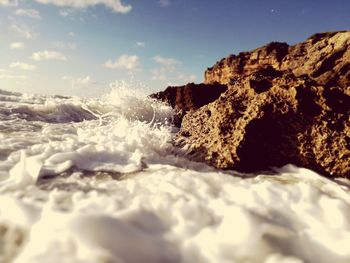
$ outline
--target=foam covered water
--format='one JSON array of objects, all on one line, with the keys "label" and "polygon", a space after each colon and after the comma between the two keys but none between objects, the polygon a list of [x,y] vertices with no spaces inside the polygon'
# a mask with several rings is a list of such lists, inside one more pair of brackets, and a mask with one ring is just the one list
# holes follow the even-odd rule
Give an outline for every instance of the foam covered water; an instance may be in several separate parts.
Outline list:
[{"label": "foam covered water", "polygon": [[29,95],[0,91],[0,262],[232,262],[297,263],[302,262],[350,262],[350,202],[349,183],[346,179],[333,181],[322,177],[312,171],[290,165],[276,170],[276,174],[241,174],[216,170],[205,165],[188,160],[182,151],[173,147],[171,141],[176,129],[171,126],[172,110],[166,106],[149,99],[145,95],[125,89],[114,89],[110,94],[98,99],[87,99],[50,96]]}]

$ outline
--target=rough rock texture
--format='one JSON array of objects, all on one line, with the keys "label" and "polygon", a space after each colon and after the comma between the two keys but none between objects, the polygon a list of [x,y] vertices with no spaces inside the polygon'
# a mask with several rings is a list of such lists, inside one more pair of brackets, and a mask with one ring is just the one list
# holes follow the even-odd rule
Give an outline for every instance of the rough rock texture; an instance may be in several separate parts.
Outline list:
[{"label": "rough rock texture", "polygon": [[320,84],[328,86],[333,86],[337,85],[342,88],[347,88],[350,84],[350,31],[336,32],[315,34],[304,42],[291,46],[285,43],[274,42],[250,52],[243,52],[238,55],[232,55],[223,59],[210,68],[205,73],[205,84],[216,82],[224,84],[228,84],[236,77],[244,75],[249,75],[256,71],[269,65],[276,69],[281,71],[288,70],[292,71],[297,77],[306,74]]},{"label": "rough rock texture", "polygon": [[[315,170],[327,176],[339,176],[350,177],[350,31],[316,34],[304,42],[293,46],[275,42],[253,51],[230,56],[222,60],[205,72],[205,84],[218,82],[229,87],[216,100],[201,107],[193,107],[183,118],[180,131],[176,139],[177,143],[190,148],[193,157],[223,169],[234,169],[245,172],[261,171],[291,163]],[[205,92],[195,87],[191,90],[191,97],[204,96]],[[185,96],[181,96],[168,100],[174,106],[181,105],[181,101]],[[184,112],[188,110],[187,106],[183,108]],[[180,87],[178,93],[183,92]]]},{"label": "rough rock texture", "polygon": [[190,83],[186,85],[178,87],[169,87],[165,90],[151,95],[150,97],[158,99],[168,103],[174,108],[177,116],[175,123],[178,126],[180,126],[183,116],[189,111],[194,111],[207,104],[214,101],[219,97],[221,93],[227,90],[227,85],[222,85],[217,83],[205,84],[198,84]]},{"label": "rough rock texture", "polygon": [[345,94],[341,88],[327,88],[319,84],[307,76],[297,77],[292,73],[281,73],[270,69],[256,72],[247,77],[241,77],[224,93],[216,101],[205,106],[194,112],[186,114],[183,120],[181,130],[178,136],[178,142],[190,145],[192,150],[199,158],[216,167],[226,169],[234,169],[246,172],[265,170],[291,163],[315,170],[326,175],[341,176],[350,176],[350,96]]}]

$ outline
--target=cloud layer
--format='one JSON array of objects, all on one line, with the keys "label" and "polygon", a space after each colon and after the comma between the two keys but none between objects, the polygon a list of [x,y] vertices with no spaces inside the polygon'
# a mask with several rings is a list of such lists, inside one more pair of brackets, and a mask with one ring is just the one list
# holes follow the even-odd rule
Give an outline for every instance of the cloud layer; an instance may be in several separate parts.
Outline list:
[{"label": "cloud layer", "polygon": [[168,58],[157,55],[157,56],[152,57],[154,58],[152,59],[159,64],[160,64],[164,66],[174,66],[181,63],[177,60],[173,58]]},{"label": "cloud layer", "polygon": [[168,85],[181,85],[177,82],[179,81],[180,83],[187,82],[194,82],[197,78],[197,76],[193,74],[185,74],[180,71],[178,66],[182,66],[182,62],[174,58],[165,57],[158,55],[157,55],[152,58],[154,62],[155,62],[160,65],[158,66],[160,67],[150,70],[152,78],[152,80],[155,80],[168,81]]},{"label": "cloud layer", "polygon": [[71,85],[71,89],[72,87],[73,89],[85,87],[91,85],[97,85],[98,83],[98,82],[94,80],[89,76],[81,77],[77,77],[66,76],[62,77],[62,80],[69,81],[70,81]]},{"label": "cloud layer", "polygon": [[[112,9],[113,12],[118,13],[127,13],[131,11],[132,7],[131,5],[125,5],[120,1],[122,0],[35,0],[36,2],[44,4],[51,4],[62,7],[82,8],[86,8],[97,5],[103,5],[111,9]],[[0,1],[4,1],[5,0],[0,0]]]},{"label": "cloud layer", "polygon": [[67,59],[67,57],[62,54],[62,53],[54,51],[50,51],[44,50],[46,51],[41,51],[33,53],[31,57],[31,59],[38,61],[49,60],[55,60],[66,61]]},{"label": "cloud layer", "polygon": [[139,71],[140,69],[139,57],[135,55],[131,55],[126,54],[122,55],[113,62],[114,61],[110,60],[106,61],[104,65],[106,68],[115,69],[123,69],[131,71]]},{"label": "cloud layer", "polygon": [[23,75],[6,74],[1,74],[0,72],[0,79],[9,79],[14,80],[23,79],[27,79],[27,76]]},{"label": "cloud layer", "polygon": [[36,70],[36,66],[34,65],[21,62],[14,62],[10,64],[10,68],[17,68],[23,70],[29,71],[33,71]]},{"label": "cloud layer", "polygon": [[16,0],[0,0],[0,6],[16,6],[18,5],[18,1]]},{"label": "cloud layer", "polygon": [[25,44],[21,42],[14,42],[9,45],[10,49],[23,49],[25,48]]},{"label": "cloud layer", "polygon": [[38,11],[34,9],[17,9],[15,12],[16,15],[21,16],[28,17],[34,19],[41,19],[41,17]]},{"label": "cloud layer", "polygon": [[26,24],[17,22],[16,21],[12,21],[12,23],[10,27],[12,31],[13,31],[18,35],[24,38],[29,39],[34,39],[38,37],[38,33],[31,27]]}]

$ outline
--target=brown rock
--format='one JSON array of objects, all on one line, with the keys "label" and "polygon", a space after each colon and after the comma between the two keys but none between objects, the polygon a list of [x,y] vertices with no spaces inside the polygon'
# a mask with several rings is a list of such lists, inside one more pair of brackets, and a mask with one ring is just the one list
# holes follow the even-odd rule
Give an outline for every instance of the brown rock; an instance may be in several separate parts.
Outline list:
[{"label": "brown rock", "polygon": [[232,55],[223,59],[210,68],[205,71],[205,83],[209,84],[215,82],[226,84],[230,83],[233,78],[245,75],[249,75],[258,70],[270,65],[277,70],[283,71],[288,70],[292,71],[297,77],[306,74],[311,78],[315,80],[320,84],[328,86],[333,86],[337,85],[342,88],[347,88],[350,84],[350,31],[315,34],[304,42],[291,46],[285,43],[274,42],[262,47],[249,52],[243,52],[236,56]]},{"label": "brown rock", "polygon": [[183,116],[189,111],[194,111],[207,104],[214,101],[219,97],[221,93],[227,90],[227,85],[222,85],[217,83],[207,84],[200,84],[188,83],[187,85],[178,87],[169,87],[164,91],[160,92],[150,95],[150,97],[155,98],[168,103],[174,108],[177,116],[175,123],[178,126],[180,126]]},{"label": "brown rock", "polygon": [[273,42],[267,45],[249,52],[242,52],[237,55],[231,55],[225,58],[218,62],[212,67],[207,69],[205,73],[205,83],[208,84],[215,82],[224,84],[228,84],[232,82],[237,77],[246,76],[251,74],[255,72],[268,66],[272,66],[276,69],[280,70],[281,65],[284,58],[287,54],[290,46],[286,43]]},{"label": "brown rock", "polygon": [[[290,163],[309,168],[329,176],[339,176],[350,177],[350,31],[333,33],[317,34],[302,43],[292,46],[282,43],[273,43],[255,50],[228,57],[206,71],[204,81],[208,84],[217,81],[228,85],[228,89],[218,99],[198,109],[192,108],[183,119],[180,132],[177,137],[177,143],[188,145],[196,157],[218,168],[231,169],[247,172],[264,170]],[[191,96],[204,95],[203,91],[192,89]],[[189,108],[183,107],[185,111]]]},{"label": "brown rock", "polygon": [[[218,168],[231,169],[247,172],[258,171],[280,166],[290,163],[310,168],[324,174],[343,176],[350,176],[350,126],[350,97],[344,94],[338,89],[326,89],[307,77],[297,77],[291,73],[285,73],[278,77],[263,76],[259,71],[250,76],[241,78],[214,102],[186,115],[183,120],[181,130],[178,136],[177,141],[191,146],[191,150],[201,159]],[[263,90],[258,84],[263,83]],[[269,89],[266,85],[270,82]]]}]

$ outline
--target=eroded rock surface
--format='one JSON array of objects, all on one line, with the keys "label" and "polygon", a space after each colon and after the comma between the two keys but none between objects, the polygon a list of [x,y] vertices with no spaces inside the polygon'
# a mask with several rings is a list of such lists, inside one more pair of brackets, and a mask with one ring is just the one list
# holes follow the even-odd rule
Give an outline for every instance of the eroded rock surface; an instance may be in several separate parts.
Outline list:
[{"label": "eroded rock surface", "polygon": [[[205,72],[205,84],[210,85],[217,82],[227,85],[228,89],[210,103],[203,103],[194,107],[182,107],[182,114],[186,113],[181,124],[181,129],[175,142],[190,148],[194,157],[221,169],[234,169],[245,172],[259,171],[281,166],[290,163],[309,168],[328,176],[339,176],[350,177],[350,32],[340,32],[316,34],[305,41],[291,47],[285,43],[272,43],[252,51],[229,56],[216,64]],[[184,94],[168,101],[175,107],[186,101]],[[195,85],[191,91],[191,98],[205,96],[204,90],[197,89]],[[180,94],[185,91],[180,87],[176,92]]]},{"label": "eroded rock surface", "polygon": [[333,86],[337,85],[342,88],[347,88],[350,84],[350,31],[343,32],[336,32],[315,34],[304,42],[291,46],[285,43],[274,42],[262,47],[249,52],[243,52],[238,55],[232,55],[223,59],[210,68],[205,73],[205,82],[207,84],[216,82],[224,84],[229,84],[235,77],[239,77],[243,75],[249,75],[258,70],[270,65],[277,70],[291,70],[297,77],[306,74],[320,84],[328,86]]},{"label": "eroded rock surface", "polygon": [[275,74],[274,77],[258,71],[247,77],[241,77],[224,93],[216,101],[205,106],[194,112],[186,114],[183,120],[181,130],[178,136],[178,142],[189,145],[198,158],[216,167],[226,169],[234,169],[245,172],[261,171],[291,163],[315,170],[326,175],[343,176],[350,176],[350,126],[350,96],[343,93],[340,88],[327,88],[319,84],[307,76],[297,77],[292,73]]}]

